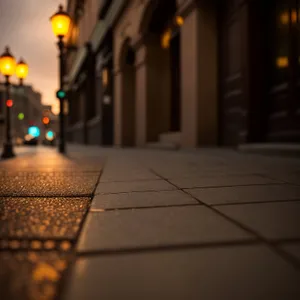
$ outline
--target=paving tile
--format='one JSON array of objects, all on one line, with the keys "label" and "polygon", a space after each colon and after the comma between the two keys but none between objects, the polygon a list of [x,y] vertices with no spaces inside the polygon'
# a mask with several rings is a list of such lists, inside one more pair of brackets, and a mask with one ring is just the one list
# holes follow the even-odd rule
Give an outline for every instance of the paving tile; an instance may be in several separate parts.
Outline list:
[{"label": "paving tile", "polygon": [[94,175],[88,176],[85,175],[81,176],[66,176],[62,175],[52,176],[47,176],[41,175],[36,177],[32,176],[8,176],[0,178],[0,196],[54,196],[87,196],[91,195],[94,189],[98,179],[98,175]]},{"label": "paving tile", "polygon": [[68,198],[64,197],[48,198],[42,198],[44,197],[36,198],[27,197],[23,198],[19,197],[9,198],[0,198],[0,212],[2,216],[5,213],[23,213],[32,211],[33,212],[37,211],[42,212],[54,212],[58,211],[71,212],[82,212],[86,211],[90,202],[90,198],[86,197],[76,197]]},{"label": "paving tile", "polygon": [[91,251],[117,249],[124,248],[155,247],[159,246],[201,243],[207,243],[248,240],[253,238],[251,236],[211,210],[202,206],[184,207],[152,208],[142,210],[135,210],[111,211],[99,213],[90,213],[84,225],[82,234],[81,234],[78,247],[79,251]]},{"label": "paving tile", "polygon": [[188,188],[207,187],[230,186],[248,185],[269,184],[281,182],[274,180],[268,178],[256,175],[251,175],[249,176],[215,176],[207,177],[209,176],[201,177],[186,178],[176,179],[170,179],[170,182],[181,188]]},{"label": "paving tile", "polygon": [[163,180],[152,180],[150,181],[146,181],[124,182],[100,182],[96,190],[96,194],[100,193],[103,194],[127,192],[148,191],[157,191],[170,190],[174,190],[177,188]]},{"label": "paving tile", "polygon": [[297,243],[287,243],[281,246],[282,249],[288,253],[293,256],[300,261],[300,242],[295,242]]},{"label": "paving tile", "polygon": [[142,207],[161,206],[174,205],[195,204],[199,203],[191,197],[181,191],[161,191],[159,192],[149,192],[139,193],[135,192],[129,193],[111,194],[103,195],[96,195],[93,200],[91,208],[91,212],[94,209],[106,209],[129,208]]},{"label": "paving tile", "polygon": [[3,251],[5,252],[0,252],[0,291],[1,299],[6,300],[18,300],[22,299],[31,300],[52,300],[57,299],[58,291],[58,284],[69,263],[69,257],[56,252],[32,252],[34,251],[20,253]]},{"label": "paving tile", "polygon": [[79,231],[79,226],[84,216],[84,212],[76,212],[72,213],[59,211],[55,212],[55,211],[47,213],[41,212],[32,212],[28,211],[20,213],[14,213],[10,212],[0,216],[0,238],[4,239],[9,238],[50,239],[62,238],[69,239],[74,239]]},{"label": "paving tile", "polygon": [[152,173],[148,172],[133,172],[130,170],[126,171],[128,172],[122,172],[118,171],[112,172],[104,172],[100,178],[100,182],[107,182],[130,181],[150,180],[156,180],[161,178],[157,176]]},{"label": "paving tile", "polygon": [[89,198],[73,198],[69,199],[63,198],[40,198],[36,199],[26,198],[11,198],[6,199],[0,198],[0,238],[5,239],[9,238],[48,239],[62,238],[69,239],[74,239],[78,232],[79,226],[88,207],[89,203]]},{"label": "paving tile", "polygon": [[300,216],[300,202],[296,201],[290,202],[278,202],[266,203],[248,204],[238,205],[216,206],[216,209],[230,217],[251,228],[266,238],[272,240],[300,238],[300,228],[299,224]]},{"label": "paving tile", "polygon": [[191,189],[185,190],[189,193],[201,201],[207,204],[211,205],[226,204],[231,203],[260,202],[290,200],[300,200],[300,186],[287,185],[283,185],[266,185],[246,186],[224,187],[204,189]]},{"label": "paving tile", "polygon": [[138,253],[122,255],[98,256],[78,259],[71,271],[71,275],[66,287],[63,300],[102,299],[109,300],[122,299],[126,294],[126,299],[138,300],[167,299],[179,300],[186,299],[196,300],[200,299],[211,300],[225,299],[238,300],[264,300],[268,299],[277,300],[287,299],[296,300],[300,298],[299,272],[271,251],[263,246],[240,246],[238,247],[227,247],[207,248],[190,250]]}]

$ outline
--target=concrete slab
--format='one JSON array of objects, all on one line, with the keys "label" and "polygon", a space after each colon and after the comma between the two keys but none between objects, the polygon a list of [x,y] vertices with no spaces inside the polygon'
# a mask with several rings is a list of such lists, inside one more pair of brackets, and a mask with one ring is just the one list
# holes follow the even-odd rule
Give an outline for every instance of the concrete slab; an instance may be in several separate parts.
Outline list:
[{"label": "concrete slab", "polygon": [[124,298],[134,300],[171,299],[175,300],[190,299],[196,300],[200,299],[211,300],[227,299],[236,300],[263,300],[267,299],[278,300],[286,299],[297,300],[300,296],[299,273],[291,266],[269,249],[262,246],[240,246],[238,247],[221,247],[189,250],[137,253],[130,254],[87,257],[78,259],[72,270],[70,279],[67,285],[63,300],[101,299],[112,300]]},{"label": "concrete slab", "polygon": [[237,186],[242,185],[250,185],[269,184],[280,183],[280,180],[275,180],[260,176],[256,175],[244,176],[238,175],[240,176],[235,176],[229,175],[231,176],[215,176],[207,177],[209,176],[188,178],[174,179],[170,179],[170,182],[174,184],[180,188],[188,188],[209,187]]},{"label": "concrete slab", "polygon": [[300,201],[293,201],[291,202],[284,202],[262,203],[252,204],[234,205],[220,206],[216,207],[219,211],[243,224],[252,229],[267,239],[271,240],[292,239],[300,239],[300,228],[299,224],[300,216]]},{"label": "concrete slab", "polygon": [[254,239],[251,235],[236,226],[206,207],[200,206],[193,206],[189,207],[179,207],[155,208],[140,210],[131,210],[113,211],[98,213],[90,213],[84,225],[82,233],[79,240],[78,250],[82,252],[89,251],[102,251],[122,249],[156,247],[172,245],[219,243],[231,241],[242,241]]},{"label": "concrete slab", "polygon": [[234,203],[261,202],[273,201],[294,200],[300,200],[300,186],[288,185],[258,185],[256,186],[244,186],[226,187],[203,189],[191,189],[185,190],[189,193],[201,201],[209,205],[218,205]]},{"label": "concrete slab", "polygon": [[101,194],[122,193],[134,192],[143,191],[157,191],[176,190],[176,187],[175,187],[166,181],[162,180],[145,180],[145,181],[123,182],[100,182],[96,190],[96,194]]},{"label": "concrete slab", "polygon": [[114,194],[102,195],[96,195],[93,199],[90,212],[93,212],[94,210],[105,209],[133,208],[143,207],[164,206],[176,205],[195,204],[199,204],[196,200],[189,196],[185,193],[181,191],[161,191],[159,192],[145,192],[141,193],[137,192],[127,193]]}]

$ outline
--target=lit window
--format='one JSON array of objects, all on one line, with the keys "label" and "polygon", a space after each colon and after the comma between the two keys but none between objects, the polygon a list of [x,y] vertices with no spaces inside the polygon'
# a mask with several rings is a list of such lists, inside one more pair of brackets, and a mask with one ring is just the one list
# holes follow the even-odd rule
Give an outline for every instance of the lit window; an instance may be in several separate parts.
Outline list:
[{"label": "lit window", "polygon": [[106,87],[108,83],[108,71],[105,67],[102,71],[102,83],[104,87]]},{"label": "lit window", "polygon": [[176,16],[175,21],[178,26],[182,26],[184,23],[184,19],[180,16]]},{"label": "lit window", "polygon": [[161,44],[162,48],[167,49],[169,48],[170,44],[171,34],[171,30],[169,29],[167,29],[163,34],[161,38]]},{"label": "lit window", "polygon": [[283,12],[280,16],[280,23],[284,25],[288,25],[290,21],[290,18],[292,23],[297,23],[297,10],[293,9],[291,12],[291,16],[289,12],[290,11],[287,11]]},{"label": "lit window", "polygon": [[279,56],[276,60],[276,66],[279,68],[284,68],[288,67],[289,62],[288,61],[288,57],[284,56],[280,57]]}]

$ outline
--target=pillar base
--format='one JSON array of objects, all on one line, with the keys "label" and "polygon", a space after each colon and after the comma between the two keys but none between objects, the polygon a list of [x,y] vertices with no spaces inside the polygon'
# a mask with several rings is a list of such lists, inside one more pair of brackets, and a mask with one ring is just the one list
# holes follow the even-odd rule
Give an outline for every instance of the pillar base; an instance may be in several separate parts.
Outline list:
[{"label": "pillar base", "polygon": [[16,156],[13,150],[13,145],[11,144],[4,144],[3,147],[3,152],[1,156],[2,159],[12,158]]}]

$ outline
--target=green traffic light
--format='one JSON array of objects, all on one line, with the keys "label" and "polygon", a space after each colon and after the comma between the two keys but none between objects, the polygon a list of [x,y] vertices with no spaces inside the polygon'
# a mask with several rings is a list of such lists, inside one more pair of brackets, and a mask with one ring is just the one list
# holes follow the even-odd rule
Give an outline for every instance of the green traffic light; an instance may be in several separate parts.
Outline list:
[{"label": "green traffic light", "polygon": [[66,95],[65,91],[61,90],[60,89],[57,93],[57,98],[62,99],[66,97]]},{"label": "green traffic light", "polygon": [[24,118],[24,113],[19,113],[18,115],[18,119],[21,120],[25,119]]}]

